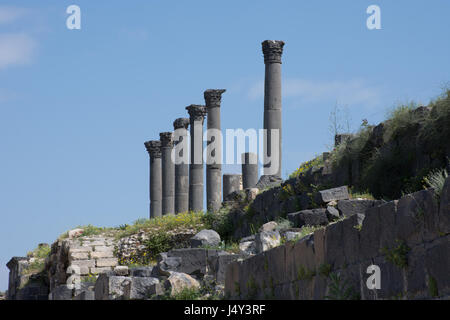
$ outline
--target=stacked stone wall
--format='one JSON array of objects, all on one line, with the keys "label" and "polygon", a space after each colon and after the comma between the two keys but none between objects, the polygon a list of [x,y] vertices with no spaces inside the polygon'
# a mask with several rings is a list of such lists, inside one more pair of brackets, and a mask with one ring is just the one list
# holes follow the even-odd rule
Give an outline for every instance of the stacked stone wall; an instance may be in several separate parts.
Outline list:
[{"label": "stacked stone wall", "polygon": [[[232,298],[279,299],[340,299],[393,299],[397,298],[420,299],[449,297],[450,293],[450,215],[450,179],[448,177],[439,202],[433,190],[425,190],[404,196],[400,199],[367,209],[361,226],[358,222],[358,215],[353,215],[319,230],[297,242],[290,242],[242,261],[234,262],[227,267],[225,286],[226,293]],[[371,264],[380,267],[381,289],[368,289],[366,282],[371,274],[365,272]]]}]

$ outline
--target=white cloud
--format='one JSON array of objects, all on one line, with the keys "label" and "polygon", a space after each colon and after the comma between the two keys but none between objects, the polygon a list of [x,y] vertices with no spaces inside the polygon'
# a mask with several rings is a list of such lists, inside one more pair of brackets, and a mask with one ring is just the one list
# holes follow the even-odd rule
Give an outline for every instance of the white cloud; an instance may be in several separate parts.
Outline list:
[{"label": "white cloud", "polygon": [[[366,84],[365,81],[358,79],[339,81],[314,81],[303,79],[283,79],[282,92],[284,98],[299,98],[304,103],[315,103],[328,101],[332,100],[337,101],[341,104],[353,105],[360,104],[371,106],[378,104],[380,100],[380,93],[378,88]],[[248,97],[252,100],[263,98],[264,93],[264,82],[260,81],[252,86],[248,92]]]},{"label": "white cloud", "polygon": [[21,65],[29,63],[31,61],[36,45],[35,41],[31,37],[26,34],[22,33],[10,33],[8,34],[0,34],[0,69],[5,68],[12,65]]},{"label": "white cloud", "polygon": [[0,24],[12,23],[26,14],[27,10],[23,8],[14,7],[8,6],[0,6]]}]

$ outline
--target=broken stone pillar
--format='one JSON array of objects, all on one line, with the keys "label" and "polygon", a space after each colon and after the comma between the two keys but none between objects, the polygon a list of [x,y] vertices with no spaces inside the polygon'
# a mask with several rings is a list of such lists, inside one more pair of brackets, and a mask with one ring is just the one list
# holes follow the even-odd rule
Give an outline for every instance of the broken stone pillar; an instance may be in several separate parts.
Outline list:
[{"label": "broken stone pillar", "polygon": [[241,189],[241,184],[242,176],[239,174],[224,174],[223,177],[223,198],[225,202],[227,196],[236,191],[242,190]]},{"label": "broken stone pillar", "polygon": [[255,187],[258,182],[258,170],[257,155],[254,153],[248,152],[242,154],[242,175],[243,189],[251,188]]},{"label": "broken stone pillar", "polygon": [[157,140],[149,141],[144,143],[150,157],[150,218],[158,217],[162,215],[162,187],[161,154],[161,142]]},{"label": "broken stone pillar", "polygon": [[[281,163],[282,159],[281,152],[281,145],[282,139],[281,132],[282,128],[281,79],[281,58],[283,51],[284,42],[276,40],[267,40],[262,43],[262,50],[264,55],[265,71],[264,107],[264,128],[268,134],[264,139],[264,174],[275,176],[281,178]],[[278,139],[274,141],[270,137],[278,135]]]},{"label": "broken stone pillar", "polygon": [[187,109],[190,116],[190,146],[189,185],[189,210],[194,211],[203,211],[203,126],[204,118],[206,115],[206,107],[201,105],[191,105],[185,108]]},{"label": "broken stone pillar", "polygon": [[221,184],[222,145],[222,140],[220,116],[221,95],[227,90],[224,89],[209,89],[204,92],[204,97],[206,105],[207,115],[207,150],[206,181],[207,203],[207,210],[213,212],[219,210],[221,206],[221,192],[222,188]]},{"label": "broken stone pillar", "polygon": [[162,215],[173,214],[175,211],[174,205],[175,203],[175,167],[174,162],[171,157],[173,146],[173,136],[172,132],[161,132],[160,135],[161,146],[162,162]]},{"label": "broken stone pillar", "polygon": [[182,143],[185,143],[188,136],[187,133],[187,129],[189,125],[189,118],[179,118],[174,121],[173,125],[175,130],[174,134],[175,156],[175,214],[186,212],[189,210],[189,166],[188,161],[184,161],[188,155],[183,153],[188,153],[188,151],[181,147],[179,151],[176,145],[181,146]]}]

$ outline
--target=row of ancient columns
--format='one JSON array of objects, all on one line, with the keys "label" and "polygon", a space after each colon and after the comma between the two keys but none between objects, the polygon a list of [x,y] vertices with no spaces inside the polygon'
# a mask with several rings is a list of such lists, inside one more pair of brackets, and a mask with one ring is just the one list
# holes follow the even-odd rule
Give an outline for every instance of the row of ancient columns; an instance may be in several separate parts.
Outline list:
[{"label": "row of ancient columns", "polygon": [[[214,143],[212,152],[207,152],[206,179],[207,210],[213,212],[220,209],[222,201],[222,147],[220,114],[221,98],[226,89],[209,89],[204,92],[205,105],[189,105],[186,109],[190,118],[178,118],[173,123],[174,132],[160,132],[160,139],[144,142],[150,157],[150,218],[173,213],[180,213],[188,211],[202,211],[204,195],[203,174],[204,167],[203,156],[203,127],[205,116],[207,117],[207,148]],[[266,160],[278,152],[278,169],[274,175],[281,178],[281,56],[283,51],[284,41],[265,40],[262,44],[265,66],[264,127],[267,131],[264,140],[264,169],[271,164]],[[242,175],[223,175],[223,192],[225,196],[241,188],[241,178],[243,189],[254,187],[258,181],[258,172],[257,155],[253,153],[243,153],[242,158]],[[187,150],[176,147],[187,141],[188,136],[186,131],[190,126],[190,156],[182,153]],[[274,130],[278,130],[278,140],[274,142],[271,138]],[[175,160],[170,156],[175,147]],[[189,163],[176,159],[189,159]]]}]

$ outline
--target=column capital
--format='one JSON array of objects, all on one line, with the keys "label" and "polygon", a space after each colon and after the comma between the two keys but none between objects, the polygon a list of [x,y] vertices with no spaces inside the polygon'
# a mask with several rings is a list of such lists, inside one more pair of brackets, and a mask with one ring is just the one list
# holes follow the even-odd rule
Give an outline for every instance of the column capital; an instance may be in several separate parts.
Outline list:
[{"label": "column capital", "polygon": [[206,107],[209,108],[216,107],[220,107],[221,99],[221,95],[227,90],[225,89],[208,89],[204,91],[204,98],[206,103]]},{"label": "column capital", "polygon": [[152,141],[147,141],[144,143],[145,147],[151,158],[161,158],[161,142],[158,140],[150,140]]},{"label": "column capital", "polygon": [[281,65],[281,57],[283,52],[284,42],[279,40],[266,40],[262,42],[262,49],[264,56],[264,60],[265,64],[270,63],[280,63]]},{"label": "column capital", "polygon": [[173,123],[174,130],[181,129],[187,129],[189,126],[190,121],[189,118],[177,118]]},{"label": "column capital", "polygon": [[169,147],[173,147],[173,136],[172,132],[163,132],[161,133],[160,134],[161,148]]},{"label": "column capital", "polygon": [[202,105],[197,105],[193,104],[186,107],[186,109],[190,115],[190,119],[196,121],[203,121],[205,116],[206,116],[206,107]]}]

